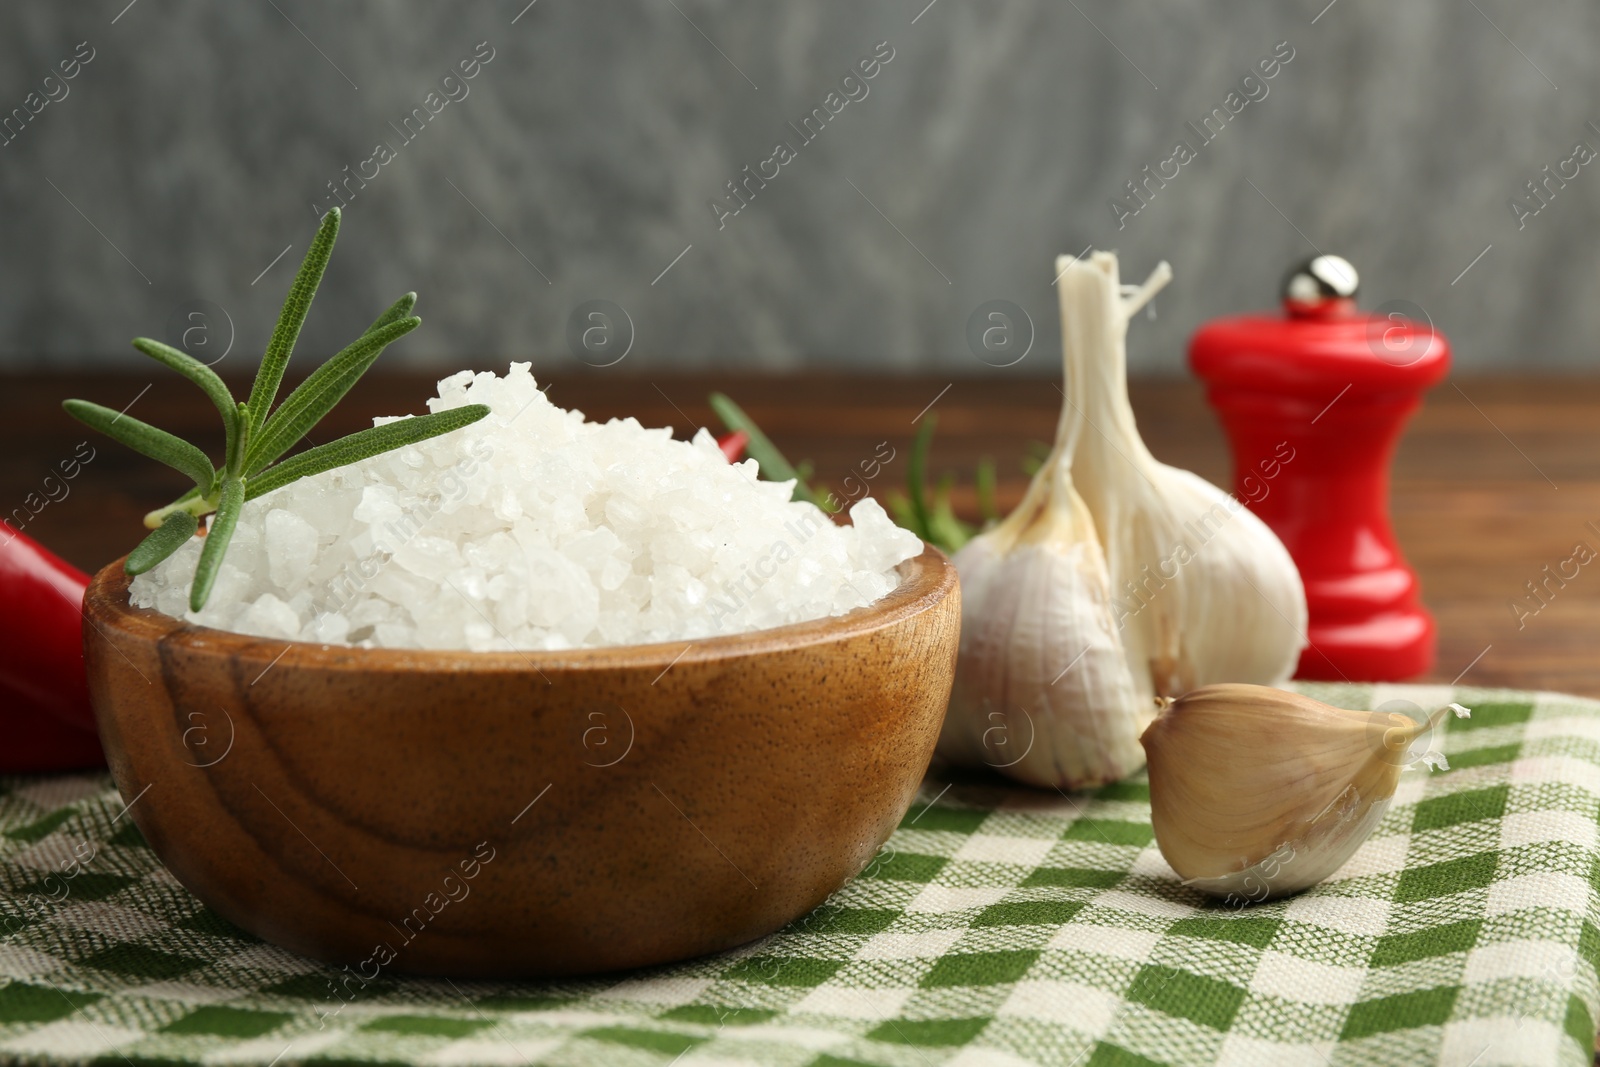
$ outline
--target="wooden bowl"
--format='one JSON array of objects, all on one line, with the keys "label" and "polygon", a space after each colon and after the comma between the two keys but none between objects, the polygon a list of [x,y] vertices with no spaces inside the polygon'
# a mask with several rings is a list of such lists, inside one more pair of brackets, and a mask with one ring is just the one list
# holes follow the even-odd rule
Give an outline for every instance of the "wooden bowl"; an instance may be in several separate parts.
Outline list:
[{"label": "wooden bowl", "polygon": [[934,749],[952,682],[960,622],[955,568],[933,548],[905,564],[897,591],[849,615],[724,638],[560,652],[492,653],[363,649],[266,639],[199,627],[148,609],[132,609],[120,560],[96,575],[85,597],[86,663],[101,738],[132,820],[179,880],[217,913],[264,939],[372,977],[380,971],[459,976],[560,976],[655,964],[729,948],[767,934],[809,911],[864,867],[907,810]]}]

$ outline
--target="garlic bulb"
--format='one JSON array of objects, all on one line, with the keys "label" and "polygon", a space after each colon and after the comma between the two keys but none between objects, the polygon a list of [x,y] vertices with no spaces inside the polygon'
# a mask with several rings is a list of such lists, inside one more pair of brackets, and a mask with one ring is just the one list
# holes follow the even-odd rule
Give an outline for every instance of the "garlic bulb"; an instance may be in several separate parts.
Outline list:
[{"label": "garlic bulb", "polygon": [[1443,765],[1443,756],[1413,753],[1413,746],[1450,710],[1463,717],[1470,712],[1454,703],[1421,721],[1396,712],[1342,710],[1298,694],[1256,685],[1218,684],[1192,691],[1164,708],[1140,739],[1148,758],[1153,828],[1162,855],[1187,884],[1210,894],[1251,902],[1293,893],[1323,880],[1340,868],[1378,824],[1393,795],[1403,766],[1418,759]]},{"label": "garlic bulb", "polygon": [[1085,788],[1125,777],[1143,762],[1136,740],[1162,699],[1214,681],[1273,683],[1289,676],[1304,642],[1306,604],[1297,569],[1276,536],[1238,501],[1192,474],[1157,462],[1140,439],[1125,388],[1125,337],[1130,320],[1172,277],[1164,262],[1141,287],[1121,287],[1115,254],[1097,253],[1087,260],[1058,259],[1066,390],[1055,443],[1020,506],[997,527],[966,544],[954,558],[963,586],[961,646],[952,697],[938,751],[952,762],[990,766],[1024,782],[1061,788]]}]

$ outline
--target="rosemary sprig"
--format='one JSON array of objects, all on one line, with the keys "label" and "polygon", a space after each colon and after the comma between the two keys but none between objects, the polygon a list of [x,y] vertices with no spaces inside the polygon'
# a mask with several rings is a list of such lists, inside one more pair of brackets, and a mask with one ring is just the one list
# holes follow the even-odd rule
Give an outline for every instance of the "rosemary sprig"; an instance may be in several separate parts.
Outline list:
[{"label": "rosemary sprig", "polygon": [[185,376],[207,394],[224,420],[226,457],[217,468],[199,447],[137,419],[87,401],[71,399],[62,404],[68,414],[146,456],[179,470],[195,482],[193,489],[144,518],[152,532],[125,558],[124,569],[130,575],[143,574],[170,556],[198,532],[200,517],[215,512],[191,587],[190,610],[200,611],[208,600],[245,502],[297,480],[459,429],[488,415],[486,405],[472,405],[375,426],[277,462],[328,413],[388,346],[421,323],[411,312],[417,295],[408,293],[393,304],[354,342],[324,363],[272,410],[294,346],[332,252],[340,222],[339,208],[327,211],[293,283],[246,402],[236,402],[221,379],[209,367],[179,350],[145,337],[133,340],[136,350]]},{"label": "rosemary sprig", "polygon": [[840,508],[830,498],[832,493],[819,493],[809,485],[811,471],[807,463],[798,468],[791,464],[757,425],[732,399],[721,393],[712,393],[708,398],[708,403],[729,432],[742,431],[747,434],[746,454],[757,461],[760,472],[767,480],[777,482],[793,480],[795,484],[791,499],[812,503],[827,512],[836,512]]},{"label": "rosemary sprig", "polygon": [[[907,488],[905,492],[890,491],[886,498],[887,509],[897,523],[944,551],[953,553],[979,532],[979,528],[964,522],[955,514],[952,501],[955,478],[954,474],[945,474],[938,480],[930,501],[926,483],[928,460],[937,423],[937,414],[930,412],[921,420],[909,451],[907,470]],[[979,467],[979,496],[983,498],[985,477],[993,484],[994,466],[986,459]]]},{"label": "rosemary sprig", "polygon": [[[927,485],[928,463],[937,424],[937,413],[929,412],[920,422],[909,450],[906,492],[889,490],[883,502],[896,523],[942,550],[953,553],[1000,518],[997,506],[997,470],[991,457],[981,458],[976,469],[976,493],[982,524],[974,525],[956,516],[952,499],[956,480],[953,474],[942,475],[930,496]],[[746,413],[727,396],[714,392],[707,400],[728,431],[743,431],[747,436],[746,453],[757,461],[762,476],[771,481],[795,480],[792,499],[811,502],[828,511],[840,510],[833,493],[819,493],[809,483],[813,472],[809,463],[791,464]]]}]

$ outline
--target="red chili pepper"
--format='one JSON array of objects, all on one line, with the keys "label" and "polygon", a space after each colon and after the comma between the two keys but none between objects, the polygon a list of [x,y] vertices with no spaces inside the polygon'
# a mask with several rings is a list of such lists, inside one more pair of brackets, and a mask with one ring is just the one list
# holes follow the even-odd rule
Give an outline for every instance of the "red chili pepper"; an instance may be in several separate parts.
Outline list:
[{"label": "red chili pepper", "polygon": [[738,430],[717,437],[717,443],[729,463],[739,462],[749,441],[749,436],[744,430]]},{"label": "red chili pepper", "polygon": [[88,691],[82,648],[82,602],[89,577],[5,523],[0,522],[0,773],[64,770],[104,765]]}]

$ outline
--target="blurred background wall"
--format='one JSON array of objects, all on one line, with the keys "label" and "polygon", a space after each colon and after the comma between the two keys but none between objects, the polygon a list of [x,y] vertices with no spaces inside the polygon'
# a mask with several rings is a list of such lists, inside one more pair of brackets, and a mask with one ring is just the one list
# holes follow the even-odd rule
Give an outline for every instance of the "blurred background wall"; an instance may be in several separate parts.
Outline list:
[{"label": "blurred background wall", "polygon": [[[323,353],[352,336],[403,290],[418,289],[424,325],[385,359],[448,369],[532,357],[537,370],[578,366],[568,327],[576,309],[598,299],[623,308],[634,332],[626,366],[641,371],[715,367],[990,370],[968,345],[968,319],[985,301],[1006,300],[1027,311],[1038,337],[1015,371],[1057,372],[1052,256],[1093,246],[1118,249],[1129,281],[1168,258],[1177,278],[1132,340],[1135,370],[1180,372],[1186,338],[1202,318],[1274,303],[1284,268],[1316,250],[1346,254],[1362,272],[1365,304],[1407,300],[1452,336],[1463,370],[1586,368],[1600,327],[1600,173],[1575,146],[1600,147],[1600,9],[1577,0],[1405,0],[1143,3],[914,0],[741,3],[725,0],[486,0],[476,3],[146,0],[16,1],[0,11],[0,286],[0,370],[137,362],[130,336],[177,337],[204,312],[213,357],[235,341],[220,370],[252,367],[334,182],[346,203],[343,236],[301,344]],[[726,182],[778,171],[735,216]],[[817,107],[828,120],[808,143],[794,128]],[[841,81],[874,54],[888,57],[868,80]],[[1287,55],[1268,80],[1256,64]],[[779,141],[794,155],[770,164]]]}]

